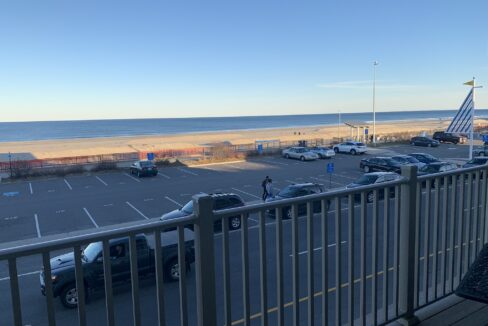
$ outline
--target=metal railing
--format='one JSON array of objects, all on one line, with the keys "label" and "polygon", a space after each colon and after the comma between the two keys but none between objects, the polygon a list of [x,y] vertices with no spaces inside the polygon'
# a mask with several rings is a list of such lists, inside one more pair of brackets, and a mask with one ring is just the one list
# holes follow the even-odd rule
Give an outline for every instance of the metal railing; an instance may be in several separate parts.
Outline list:
[{"label": "metal railing", "polygon": [[[154,325],[189,325],[193,319],[199,325],[282,325],[287,324],[382,325],[401,318],[415,324],[415,310],[451,294],[487,239],[488,229],[486,206],[488,166],[457,170],[451,172],[418,177],[415,168],[409,166],[402,169],[402,179],[393,182],[337,191],[213,212],[213,199],[205,195],[194,196],[194,215],[169,222],[151,220],[143,224],[128,224],[62,237],[41,239],[0,246],[0,261],[8,261],[13,324],[22,326],[22,291],[17,274],[17,263],[22,256],[41,255],[45,282],[47,323],[54,326],[56,310],[52,290],[50,259],[55,251],[69,249],[74,251],[78,302],[78,323],[87,326],[85,294],[81,248],[89,243],[101,241],[103,245],[103,261],[106,321],[108,325],[115,325],[114,299],[109,254],[109,239],[129,237],[133,325],[141,325],[141,307],[135,236],[141,233],[154,235],[156,243],[160,243],[165,230],[176,228],[180,277],[177,290],[163,283],[164,267],[160,258],[165,247],[155,246],[154,260],[157,304],[154,313]],[[192,224],[195,232],[195,268],[194,283],[188,281],[184,227]],[[169,295],[172,301],[178,298],[179,317],[170,320],[164,308]],[[229,219],[240,215],[241,230],[230,230]],[[221,232],[214,233],[215,222],[221,222]],[[190,303],[188,292],[195,293],[195,304]],[[270,210],[274,219],[268,219]]]}]

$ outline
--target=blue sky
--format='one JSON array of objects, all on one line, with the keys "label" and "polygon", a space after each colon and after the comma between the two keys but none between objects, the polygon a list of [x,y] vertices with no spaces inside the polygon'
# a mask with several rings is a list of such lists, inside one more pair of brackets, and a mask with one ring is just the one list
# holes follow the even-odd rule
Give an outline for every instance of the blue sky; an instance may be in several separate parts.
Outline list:
[{"label": "blue sky", "polygon": [[[0,1],[0,95],[1,121],[59,120],[82,119],[260,115],[353,112],[371,111],[372,107],[372,83],[373,61],[377,59],[377,111],[444,109],[457,109],[468,90],[461,84],[475,75],[479,83],[488,86],[488,2],[481,0],[465,2],[457,1],[204,1],[19,1]],[[477,94],[477,108],[488,108],[488,92],[482,88]]]}]

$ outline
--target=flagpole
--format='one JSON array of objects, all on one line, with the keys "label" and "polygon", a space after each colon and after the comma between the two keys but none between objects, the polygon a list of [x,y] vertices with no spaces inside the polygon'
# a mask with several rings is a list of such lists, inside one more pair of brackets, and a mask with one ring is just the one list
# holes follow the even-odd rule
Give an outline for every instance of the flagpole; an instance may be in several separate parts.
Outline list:
[{"label": "flagpole", "polygon": [[475,101],[475,77],[473,77],[472,90],[472,96],[473,108],[471,112],[471,123],[470,138],[469,157],[470,161],[473,157],[473,153],[474,131],[474,121]]}]

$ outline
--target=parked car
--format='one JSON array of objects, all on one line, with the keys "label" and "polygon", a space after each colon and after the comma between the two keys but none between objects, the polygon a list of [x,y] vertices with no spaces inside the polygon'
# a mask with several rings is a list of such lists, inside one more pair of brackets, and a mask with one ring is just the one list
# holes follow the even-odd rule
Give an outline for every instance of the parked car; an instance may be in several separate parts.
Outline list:
[{"label": "parked car", "polygon": [[309,148],[310,151],[318,155],[320,159],[321,158],[327,158],[329,159],[335,156],[335,151],[330,148],[317,146],[315,147],[313,147]]},{"label": "parked car", "polygon": [[463,165],[463,168],[478,166],[487,164],[488,162],[488,157],[484,157],[480,156],[479,157],[475,157]]},{"label": "parked car", "polygon": [[[366,173],[356,181],[347,185],[346,188],[349,189],[355,188],[363,186],[395,181],[401,179],[401,177],[399,174],[392,172],[373,172],[371,173]],[[369,204],[374,201],[374,191],[369,191],[366,195],[366,200]],[[380,200],[384,198],[384,191],[380,190],[378,192]],[[390,187],[389,189],[390,195],[394,195],[395,191],[395,187]],[[361,201],[361,194],[355,194],[355,201]]]},{"label": "parked car", "polygon": [[[288,186],[284,188],[273,197],[266,198],[266,202],[271,202],[310,195],[316,194],[323,193],[325,188],[322,184],[310,183],[304,183],[300,184],[293,184]],[[292,217],[291,206],[287,206],[282,208],[282,217],[286,219]],[[320,200],[313,203],[313,212],[316,213],[321,212],[321,204]],[[298,215],[305,215],[307,211],[306,204],[298,205]],[[268,215],[273,218],[275,218],[275,209],[268,211]]]},{"label": "parked car", "polygon": [[[418,175],[419,176],[432,174],[451,171],[457,169],[458,167],[456,164],[447,162],[434,162],[424,166],[423,168],[419,169],[417,173]],[[422,183],[422,187],[426,187],[427,183],[427,181],[423,181]],[[434,188],[435,186],[435,182],[431,180],[431,187]],[[442,185],[444,184],[444,180],[442,177],[440,180],[440,184]],[[450,185],[451,181],[449,181]]]},{"label": "parked car", "polygon": [[299,159],[302,161],[311,160],[315,160],[319,158],[319,156],[315,153],[311,152],[311,151],[304,147],[292,147],[282,151],[282,153],[283,157],[288,158],[292,158]]},{"label": "parked car", "polygon": [[415,137],[411,138],[410,144],[414,146],[418,146],[435,147],[439,146],[439,141],[432,139],[428,137],[418,136],[419,137]]},{"label": "parked car", "polygon": [[[50,259],[52,285],[54,297],[59,297],[62,304],[68,308],[77,308],[78,302],[75,275],[75,268],[74,253],[70,252]],[[94,242],[85,247],[81,254],[84,284],[87,291],[104,291],[104,273],[102,247],[102,242]],[[131,272],[129,254],[129,238],[113,239],[109,241],[110,260],[112,272],[112,283],[117,284],[123,284],[130,280]],[[161,237],[162,241],[162,260],[166,281],[175,281],[179,280],[178,253],[178,236],[176,231],[162,233]],[[138,276],[147,276],[155,273],[155,265],[154,250],[156,245],[153,235],[145,235],[141,234],[136,236],[137,260]],[[185,257],[188,269],[194,261],[194,249],[193,232],[185,229]],[[45,296],[45,279],[43,270],[40,271],[40,279],[41,292]]]},{"label": "parked car", "polygon": [[447,133],[443,131],[438,131],[434,133],[432,138],[440,142],[447,142],[455,144],[457,144],[461,142],[461,137],[458,136],[451,133]]},{"label": "parked car", "polygon": [[413,157],[423,163],[427,164],[435,162],[439,162],[441,161],[437,158],[429,154],[425,153],[412,153],[407,155]]},{"label": "parked car", "polygon": [[134,163],[130,166],[130,174],[134,174],[138,176],[138,177],[147,176],[155,176],[158,174],[158,170],[156,166],[152,161],[146,160],[142,160]]},{"label": "parked car", "polygon": [[333,146],[333,150],[337,153],[349,153],[353,155],[359,154],[363,154],[367,152],[367,147],[364,143],[360,142],[355,142],[352,141],[348,142],[344,142]]},{"label": "parked car", "polygon": [[[216,211],[244,206],[245,204],[241,197],[239,195],[232,193],[217,193],[209,195],[213,198],[214,205],[213,208]],[[185,217],[193,214],[194,210],[193,205],[193,201],[191,200],[181,208],[170,212],[163,215],[159,220],[165,221],[177,218]],[[233,230],[241,228],[241,220],[240,216],[233,216],[229,218],[229,229]],[[221,219],[215,221],[215,230],[221,230]],[[193,226],[188,226],[191,228]]]},{"label": "parked car", "polygon": [[473,149],[473,156],[488,156],[488,145],[484,145],[484,146]]},{"label": "parked car", "polygon": [[411,156],[407,155],[394,155],[396,156],[392,156],[392,159],[399,162],[403,164],[411,165],[415,165],[419,169],[426,165],[425,164],[425,163],[420,162],[419,160]]},{"label": "parked car", "polygon": [[360,168],[366,173],[376,171],[380,171],[393,172],[400,173],[401,169],[401,166],[405,164],[398,161],[394,160],[390,157],[372,157],[370,158],[365,158],[360,161]]},{"label": "parked car", "polygon": [[445,172],[455,170],[459,167],[456,164],[447,162],[432,162],[434,163],[427,164],[423,167],[419,169],[417,174],[420,176],[423,175]]}]

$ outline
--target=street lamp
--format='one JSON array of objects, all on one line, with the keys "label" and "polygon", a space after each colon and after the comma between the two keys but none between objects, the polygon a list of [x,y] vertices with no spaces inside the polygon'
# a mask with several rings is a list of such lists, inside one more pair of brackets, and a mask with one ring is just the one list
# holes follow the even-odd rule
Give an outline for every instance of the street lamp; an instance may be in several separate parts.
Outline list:
[{"label": "street lamp", "polygon": [[375,86],[376,70],[376,66],[380,64],[379,63],[378,61],[374,61],[373,64],[373,143],[375,147],[376,145],[376,121],[375,102]]}]

